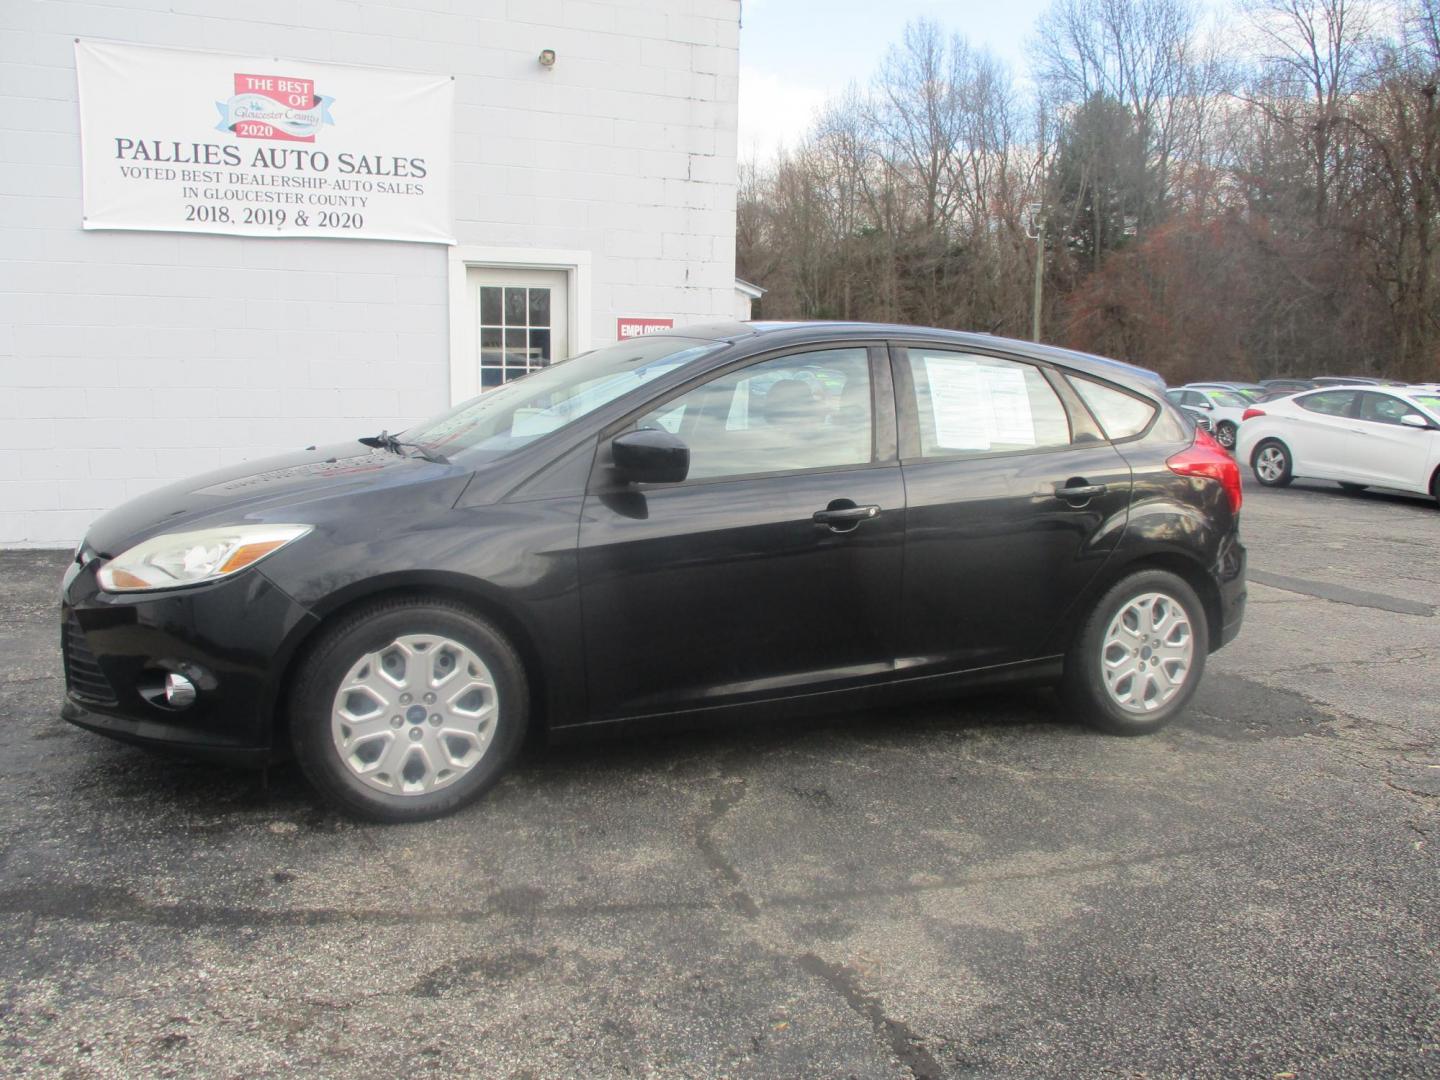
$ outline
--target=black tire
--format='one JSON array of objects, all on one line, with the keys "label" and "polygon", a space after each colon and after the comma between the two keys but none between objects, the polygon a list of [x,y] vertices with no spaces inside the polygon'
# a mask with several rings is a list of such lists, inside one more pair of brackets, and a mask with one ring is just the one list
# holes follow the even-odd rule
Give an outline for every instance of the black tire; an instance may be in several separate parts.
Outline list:
[{"label": "black tire", "polygon": [[1229,421],[1220,421],[1215,428],[1215,439],[1224,449],[1233,453],[1236,443],[1238,431],[1236,425]]},{"label": "black tire", "polygon": [[[1207,616],[1197,594],[1183,579],[1165,570],[1138,570],[1119,581],[1104,594],[1082,624],[1067,656],[1060,688],[1061,700],[1078,719],[1094,728],[1110,734],[1130,736],[1150,734],[1162,728],[1189,703],[1203,676],[1209,641]],[[1106,687],[1102,669],[1106,635],[1112,621],[1130,601],[1147,593],[1160,593],[1183,608],[1191,627],[1193,650],[1188,673],[1173,697],[1155,710],[1142,714],[1126,710],[1113,698]]]},{"label": "black tire", "polygon": [[[302,662],[288,700],[291,741],[301,770],[325,799],[348,814],[373,821],[391,823],[423,821],[447,815],[475,801],[501,777],[522,743],[529,715],[529,691],[522,663],[510,643],[495,627],[462,605],[439,600],[395,598],[382,600],[352,613],[324,632]],[[490,741],[469,770],[443,788],[416,794],[390,794],[371,787],[346,766],[331,734],[332,711],[341,681],[362,658],[409,634],[439,634],[472,650],[490,671],[498,701]]]},{"label": "black tire", "polygon": [[[1262,486],[1273,487],[1286,487],[1293,481],[1293,458],[1287,445],[1278,439],[1271,438],[1262,440],[1252,451],[1250,463],[1254,477]],[[1278,451],[1283,461],[1283,466],[1279,473],[1268,480],[1262,473],[1258,463],[1262,453],[1268,449]]]},{"label": "black tire", "polygon": [[1338,482],[1341,489],[1348,493],[1359,493],[1367,490],[1367,485],[1349,482]]},{"label": "black tire", "polygon": [[1430,487],[1431,493],[1437,504],[1440,508],[1440,468],[1438,468],[1432,478]]}]

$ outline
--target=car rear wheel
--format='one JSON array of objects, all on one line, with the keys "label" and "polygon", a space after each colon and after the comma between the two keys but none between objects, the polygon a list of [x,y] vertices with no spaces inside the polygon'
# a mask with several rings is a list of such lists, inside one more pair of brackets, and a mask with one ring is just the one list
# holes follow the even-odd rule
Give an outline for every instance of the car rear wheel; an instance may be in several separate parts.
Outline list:
[{"label": "car rear wheel", "polygon": [[1215,428],[1215,439],[1226,450],[1233,450],[1236,444],[1237,436],[1237,426],[1231,421],[1220,421]]},{"label": "car rear wheel", "polygon": [[1293,467],[1289,449],[1285,444],[1275,439],[1266,439],[1257,445],[1251,456],[1252,471],[1257,481],[1264,486],[1281,487],[1289,485],[1293,478]]},{"label": "car rear wheel", "polygon": [[303,661],[289,701],[291,740],[301,768],[324,798],[350,814],[381,822],[421,821],[448,814],[474,801],[499,779],[520,745],[530,706],[523,668],[512,646],[496,628],[464,607],[428,600],[390,599],[351,614],[325,633]]},{"label": "car rear wheel", "polygon": [[1190,701],[1204,672],[1208,638],[1205,611],[1193,589],[1182,579],[1168,571],[1144,570],[1133,573],[1114,585],[1100,600],[1082,626],[1067,657],[1061,688],[1062,699],[1086,724],[1111,734],[1140,735],[1159,730]]}]

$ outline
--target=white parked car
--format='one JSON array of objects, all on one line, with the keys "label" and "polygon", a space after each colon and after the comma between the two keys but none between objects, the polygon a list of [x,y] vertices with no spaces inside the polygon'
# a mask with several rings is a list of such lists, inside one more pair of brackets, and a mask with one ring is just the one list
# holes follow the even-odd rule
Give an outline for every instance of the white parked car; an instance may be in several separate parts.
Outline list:
[{"label": "white parked car", "polygon": [[1254,403],[1238,392],[1197,384],[1188,385],[1166,391],[1166,395],[1172,403],[1182,407],[1203,411],[1205,415],[1211,418],[1214,436],[1221,446],[1233,452],[1237,433],[1245,410]]},{"label": "white parked car", "polygon": [[1351,491],[1371,486],[1428,494],[1440,502],[1440,391],[1419,387],[1327,387],[1250,407],[1241,426],[1236,451],[1237,461],[1249,463],[1258,482],[1265,486],[1284,486],[1297,476],[1335,481]]}]

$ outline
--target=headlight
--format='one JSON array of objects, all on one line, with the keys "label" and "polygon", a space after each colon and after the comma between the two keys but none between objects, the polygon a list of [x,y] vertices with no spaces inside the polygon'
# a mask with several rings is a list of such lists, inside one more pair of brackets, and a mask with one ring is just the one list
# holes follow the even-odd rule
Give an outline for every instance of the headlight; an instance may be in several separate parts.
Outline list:
[{"label": "headlight", "polygon": [[312,527],[307,525],[243,525],[179,533],[162,534],[138,544],[106,563],[96,575],[101,588],[110,592],[170,589],[218,579],[237,572],[310,532]]}]

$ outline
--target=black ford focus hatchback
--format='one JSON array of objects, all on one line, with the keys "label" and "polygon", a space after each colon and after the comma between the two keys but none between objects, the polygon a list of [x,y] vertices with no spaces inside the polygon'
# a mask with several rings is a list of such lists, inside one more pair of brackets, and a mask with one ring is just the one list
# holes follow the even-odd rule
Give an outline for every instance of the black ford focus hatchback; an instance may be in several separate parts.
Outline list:
[{"label": "black ford focus hatchback", "polygon": [[96,733],[200,756],[260,764],[292,753],[322,794],[353,814],[393,821],[433,818],[474,800],[500,777],[532,724],[552,735],[816,712],[1023,682],[1056,683],[1066,712],[1112,734],[1154,732],[1188,703],[1210,654],[1238,632],[1245,600],[1239,468],[1167,400],[1155,375],[1114,361],[980,335],[876,324],[760,324],[702,326],[606,346],[503,386],[397,436],[382,435],[224,470],[159,490],[108,513],[92,526],[64,580],[62,614],[68,719]]}]

